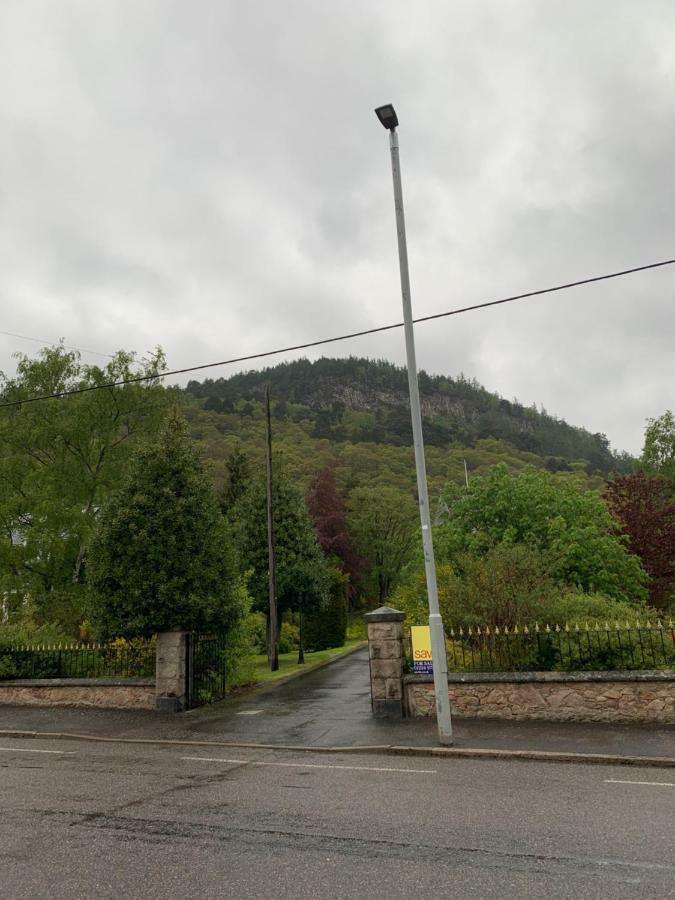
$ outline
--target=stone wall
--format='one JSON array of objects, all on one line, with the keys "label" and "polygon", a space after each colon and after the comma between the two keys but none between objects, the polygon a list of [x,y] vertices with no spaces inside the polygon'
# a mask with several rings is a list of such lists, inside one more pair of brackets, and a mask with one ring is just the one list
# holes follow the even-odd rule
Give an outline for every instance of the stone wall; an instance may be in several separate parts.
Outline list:
[{"label": "stone wall", "polygon": [[[521,720],[675,724],[675,670],[647,672],[531,673],[465,674],[449,676],[449,696],[453,715],[458,717]],[[410,675],[404,677],[405,713],[412,717],[435,715],[434,685],[429,676]]]},{"label": "stone wall", "polygon": [[31,706],[60,706],[90,708],[130,709],[155,709],[155,681],[138,679],[41,679],[30,680],[0,681],[0,705]]}]

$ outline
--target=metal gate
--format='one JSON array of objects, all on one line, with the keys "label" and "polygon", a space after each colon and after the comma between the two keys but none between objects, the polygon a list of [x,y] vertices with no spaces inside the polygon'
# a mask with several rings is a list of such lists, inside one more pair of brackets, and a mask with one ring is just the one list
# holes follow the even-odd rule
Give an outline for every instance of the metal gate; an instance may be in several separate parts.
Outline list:
[{"label": "metal gate", "polygon": [[203,636],[194,634],[189,636],[187,650],[187,670],[186,674],[187,690],[187,708],[191,709],[221,700],[226,696],[226,653],[225,638],[221,636]]}]

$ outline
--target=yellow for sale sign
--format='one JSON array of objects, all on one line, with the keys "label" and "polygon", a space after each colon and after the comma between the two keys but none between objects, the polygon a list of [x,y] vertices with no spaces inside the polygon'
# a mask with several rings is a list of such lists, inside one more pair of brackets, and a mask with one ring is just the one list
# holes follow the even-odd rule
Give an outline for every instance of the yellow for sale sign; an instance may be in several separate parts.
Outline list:
[{"label": "yellow for sale sign", "polygon": [[430,626],[411,626],[411,633],[412,650],[413,662],[413,673],[433,674],[433,669],[430,629]]}]

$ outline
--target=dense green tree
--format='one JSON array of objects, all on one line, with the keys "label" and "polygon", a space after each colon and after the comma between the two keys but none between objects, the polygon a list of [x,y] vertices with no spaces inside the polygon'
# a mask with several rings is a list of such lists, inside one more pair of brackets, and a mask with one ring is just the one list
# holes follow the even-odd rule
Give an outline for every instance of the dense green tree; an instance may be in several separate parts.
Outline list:
[{"label": "dense green tree", "polygon": [[[327,563],[318,543],[302,493],[279,467],[275,466],[273,494],[277,594],[279,622],[285,610],[296,610],[302,607],[306,612],[315,607],[325,605],[329,587]],[[263,478],[254,478],[246,491],[230,513],[242,564],[249,574],[248,586],[256,610],[268,614],[269,608],[268,577],[267,506],[266,486]]]},{"label": "dense green tree", "polygon": [[[30,597],[38,621],[52,620],[73,631],[82,617],[87,548],[95,527],[97,512],[126,470],[135,442],[153,432],[165,414],[171,395],[159,383],[165,365],[162,351],[137,364],[133,354],[120,352],[103,368],[82,365],[78,354],[59,346],[42,350],[36,358],[20,357],[15,378],[0,375],[0,594],[17,599],[22,604]],[[78,389],[85,389],[82,394],[1,408],[2,404]],[[141,375],[149,380],[117,387],[86,390]]]},{"label": "dense green tree", "polygon": [[545,554],[548,573],[557,583],[627,601],[641,601],[647,598],[646,588],[647,576],[638,558],[629,552],[616,524],[598,493],[581,490],[573,478],[553,475],[541,470],[527,469],[517,475],[510,475],[505,465],[497,465],[487,476],[471,479],[468,489],[449,488],[446,495],[447,512],[444,522],[435,532],[439,560],[452,564],[458,554],[467,553],[480,557],[501,543],[529,545]]},{"label": "dense green tree", "polygon": [[227,515],[244,494],[250,482],[250,466],[248,458],[242,450],[241,445],[237,443],[227,459],[227,480],[222,497],[222,508]]},{"label": "dense green tree", "polygon": [[358,553],[365,561],[362,583],[366,595],[381,605],[385,603],[396,583],[405,564],[409,561],[418,542],[419,516],[416,503],[410,495],[385,486],[379,487],[360,487],[352,492],[349,502],[349,525]]},{"label": "dense green tree", "polygon": [[675,480],[675,417],[671,411],[666,411],[661,417],[649,419],[645,433],[644,446],[641,461],[649,473]]},{"label": "dense green tree", "polygon": [[304,648],[310,651],[342,646],[345,641],[348,618],[348,591],[349,581],[347,576],[336,567],[329,566],[329,578],[328,597],[325,606],[313,609],[304,617],[303,630],[303,640]]},{"label": "dense green tree", "polygon": [[[543,552],[525,543],[510,544],[502,542],[480,554],[458,553],[451,564],[442,561],[436,568],[440,609],[446,629],[473,626],[552,624],[576,623],[580,624],[631,619],[645,619],[649,613],[644,605],[581,592],[568,586],[559,584],[549,571],[549,561]],[[392,605],[406,612],[410,623],[423,624],[429,618],[424,568],[417,565],[409,567],[392,598]]]},{"label": "dense green tree", "polygon": [[182,421],[173,414],[155,441],[138,447],[121,487],[104,506],[90,552],[89,581],[92,620],[103,637],[137,637],[174,629],[227,632],[239,622],[247,610],[246,594],[239,577],[231,535]]}]

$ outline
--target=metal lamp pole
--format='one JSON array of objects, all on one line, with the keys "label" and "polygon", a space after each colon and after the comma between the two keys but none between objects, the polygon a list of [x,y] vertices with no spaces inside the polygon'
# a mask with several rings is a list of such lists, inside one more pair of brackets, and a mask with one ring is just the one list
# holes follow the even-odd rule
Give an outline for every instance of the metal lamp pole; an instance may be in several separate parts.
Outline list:
[{"label": "metal lamp pole", "polygon": [[440,744],[452,745],[452,727],[448,692],[447,659],[444,629],[439,609],[434,552],[432,538],[422,426],[415,348],[408,260],[397,130],[399,122],[393,107],[390,103],[375,110],[379,120],[389,132],[397,231],[409,390],[419,503],[428,597],[434,684],[439,738]]}]

